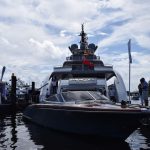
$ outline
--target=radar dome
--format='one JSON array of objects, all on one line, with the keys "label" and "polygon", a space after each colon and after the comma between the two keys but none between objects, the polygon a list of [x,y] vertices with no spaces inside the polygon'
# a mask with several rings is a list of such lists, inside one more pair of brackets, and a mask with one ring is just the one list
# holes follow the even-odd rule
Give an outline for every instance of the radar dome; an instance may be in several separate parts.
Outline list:
[{"label": "radar dome", "polygon": [[95,44],[92,43],[88,45],[88,48],[94,51],[97,49],[97,45],[96,47]]},{"label": "radar dome", "polygon": [[73,50],[78,49],[78,45],[76,44],[72,44],[71,46],[71,50]]}]

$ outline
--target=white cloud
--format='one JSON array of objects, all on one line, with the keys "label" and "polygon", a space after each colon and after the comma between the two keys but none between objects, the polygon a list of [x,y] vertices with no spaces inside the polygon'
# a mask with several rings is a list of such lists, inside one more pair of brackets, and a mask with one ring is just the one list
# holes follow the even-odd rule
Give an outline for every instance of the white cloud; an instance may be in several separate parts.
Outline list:
[{"label": "white cloud", "polygon": [[117,12],[119,17],[119,13],[120,15],[119,20],[122,20],[127,19],[123,24],[118,26],[119,25],[112,27],[113,31],[111,35],[99,43],[100,47],[104,47],[117,44],[130,38],[133,38],[141,47],[149,49],[150,47],[150,45],[148,41],[150,40],[150,25],[149,27],[150,21],[150,14],[149,16],[150,8],[150,2],[146,0],[144,2],[131,0],[132,1],[128,1],[118,0],[114,2],[115,1],[112,0],[108,1],[108,7],[114,8],[118,8],[120,11]]},{"label": "white cloud", "polygon": [[59,59],[64,55],[65,51],[63,51],[58,47],[54,45],[55,44],[50,41],[48,41],[46,40],[41,43],[39,41],[35,41],[37,40],[31,38],[29,41],[32,45],[33,50],[36,49],[36,52],[35,50],[34,55],[37,55],[39,57],[47,58],[45,57],[50,56],[49,58],[54,60]]},{"label": "white cloud", "polygon": [[66,35],[65,36],[66,30],[62,30],[60,33],[61,38],[62,37],[65,37]]},{"label": "white cloud", "polygon": [[[150,75],[149,77],[150,71],[150,59],[149,55],[141,53],[133,52],[132,51],[132,55],[133,63],[131,65],[131,89],[133,90],[137,90],[137,87],[139,83],[140,78],[144,77],[148,82],[150,79]],[[113,64],[113,68],[119,72],[123,78],[127,89],[128,91],[129,83],[129,66],[128,53],[116,54],[116,53],[114,54],[103,54],[101,55],[101,59],[105,61],[103,62],[110,65]]]},{"label": "white cloud", "polygon": [[[128,55],[123,53],[113,55],[110,51],[106,50],[104,49],[111,49],[111,46],[116,46],[126,42],[130,38],[143,50],[139,53],[134,49],[133,57],[135,61],[132,65],[133,85],[133,89],[136,87],[138,78],[142,75],[148,79],[148,73],[150,73],[148,65],[149,65],[150,33],[150,0],[144,0],[143,1],[137,0],[81,0],[43,0],[45,1],[37,0],[17,0],[13,1],[7,0],[0,0],[0,62],[1,66],[7,66],[8,71],[5,80],[9,77],[12,72],[14,72],[26,80],[36,79],[39,83],[46,74],[47,70],[51,71],[53,66],[63,62],[66,56],[70,53],[67,47],[74,42],[79,42],[79,37],[75,35],[80,33],[81,23],[85,23],[85,29],[94,41],[98,38],[104,37],[98,44],[103,50],[103,55],[106,62],[112,63],[122,74],[125,79],[127,86],[128,82],[127,79],[128,71]],[[148,54],[144,54],[145,51]]]}]

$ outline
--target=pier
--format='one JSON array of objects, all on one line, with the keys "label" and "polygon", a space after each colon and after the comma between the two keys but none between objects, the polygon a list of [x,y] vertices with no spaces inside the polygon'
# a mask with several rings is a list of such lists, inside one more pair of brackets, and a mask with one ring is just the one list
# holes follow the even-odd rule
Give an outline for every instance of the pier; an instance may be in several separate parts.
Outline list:
[{"label": "pier", "polygon": [[20,89],[17,87],[17,77],[12,72],[11,79],[11,84],[9,88],[10,89],[6,89],[6,82],[1,81],[0,84],[0,113],[1,115],[6,114],[10,114],[15,112],[22,111],[29,105],[34,103],[38,103],[39,101],[39,97],[40,91],[35,88],[35,81],[34,83],[33,81],[31,86],[27,85],[24,85],[24,90],[21,94],[21,86]]}]

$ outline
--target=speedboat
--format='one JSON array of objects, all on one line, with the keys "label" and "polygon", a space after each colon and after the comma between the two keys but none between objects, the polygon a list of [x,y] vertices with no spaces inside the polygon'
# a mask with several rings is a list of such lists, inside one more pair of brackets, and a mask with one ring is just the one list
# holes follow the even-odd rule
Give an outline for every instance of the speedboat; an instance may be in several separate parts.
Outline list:
[{"label": "speedboat", "polygon": [[[126,89],[122,78],[120,74],[113,69],[113,66],[108,66],[104,64],[100,57],[95,55],[97,47],[94,43],[88,44],[87,35],[84,31],[84,27],[82,24],[82,29],[80,35],[81,36],[80,47],[76,44],[72,44],[69,48],[72,54],[71,56],[67,58],[62,67],[55,67],[52,73],[48,77],[43,84],[40,94],[40,103],[31,105],[26,108],[23,114],[23,117],[29,120],[42,126],[50,128],[56,130],[69,133],[73,133],[83,135],[96,135],[96,136],[125,139],[136,129],[140,126],[142,121],[149,120],[150,116],[150,109],[147,107],[143,107],[136,105],[128,104],[127,101],[128,101]],[[112,97],[112,92],[110,92],[113,88],[113,100]]]}]

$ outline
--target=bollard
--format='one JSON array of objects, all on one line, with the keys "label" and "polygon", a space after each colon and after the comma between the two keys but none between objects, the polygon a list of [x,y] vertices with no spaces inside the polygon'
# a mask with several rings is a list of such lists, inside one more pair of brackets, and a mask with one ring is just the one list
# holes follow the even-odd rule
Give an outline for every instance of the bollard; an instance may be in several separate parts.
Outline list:
[{"label": "bollard", "polygon": [[35,82],[32,82],[32,101],[35,102]]},{"label": "bollard", "polygon": [[14,73],[12,73],[11,80],[11,103],[15,109],[16,103],[16,75],[15,77]]}]

